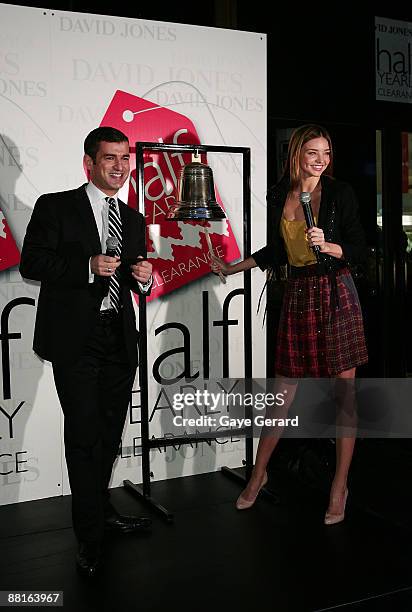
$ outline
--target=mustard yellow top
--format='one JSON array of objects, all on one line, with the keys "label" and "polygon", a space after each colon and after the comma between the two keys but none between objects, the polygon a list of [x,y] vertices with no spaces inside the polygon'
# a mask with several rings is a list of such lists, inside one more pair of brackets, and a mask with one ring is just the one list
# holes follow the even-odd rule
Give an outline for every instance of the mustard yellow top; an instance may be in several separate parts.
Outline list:
[{"label": "mustard yellow top", "polygon": [[312,250],[309,246],[305,231],[306,227],[306,222],[297,220],[287,220],[282,215],[280,229],[280,233],[284,240],[286,250],[288,259],[290,265],[298,267],[317,263],[316,262],[316,258]]}]

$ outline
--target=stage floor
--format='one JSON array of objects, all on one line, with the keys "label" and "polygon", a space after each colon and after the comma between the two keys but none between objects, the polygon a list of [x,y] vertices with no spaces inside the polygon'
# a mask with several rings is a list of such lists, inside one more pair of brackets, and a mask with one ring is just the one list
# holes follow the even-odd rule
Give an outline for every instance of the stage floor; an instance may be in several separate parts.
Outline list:
[{"label": "stage floor", "polygon": [[[100,578],[90,585],[76,573],[74,561],[76,542],[71,528],[69,496],[11,505],[0,508],[0,590],[64,590],[64,611],[103,610],[111,611],[136,610],[140,612],[189,610],[204,611],[237,611],[273,610],[277,612],[338,610],[344,612],[410,611],[412,607],[412,570],[411,555],[412,535],[409,531],[363,509],[349,498],[346,521],[339,525],[325,527],[322,523],[326,500],[321,494],[290,479],[276,484],[282,499],[277,506],[261,497],[252,510],[238,512],[233,505],[241,486],[219,472],[153,483],[152,495],[175,514],[174,524],[168,524],[121,488],[111,490],[113,502],[122,513],[151,515],[153,519],[153,534],[144,536],[130,535],[107,537],[105,549],[105,566]],[[273,487],[273,475],[269,484]]]}]

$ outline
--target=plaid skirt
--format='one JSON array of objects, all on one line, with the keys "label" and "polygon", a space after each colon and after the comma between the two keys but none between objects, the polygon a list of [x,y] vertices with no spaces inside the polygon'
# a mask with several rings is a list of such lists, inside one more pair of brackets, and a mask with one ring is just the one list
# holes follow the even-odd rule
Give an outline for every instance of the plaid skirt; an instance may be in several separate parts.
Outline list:
[{"label": "plaid skirt", "polygon": [[368,358],[363,326],[362,314],[357,291],[350,273],[346,267],[336,272],[337,306],[331,306],[331,283],[328,275],[292,278],[288,280],[283,301],[278,330],[275,366],[275,374],[293,378],[306,377],[329,377],[366,363]]}]

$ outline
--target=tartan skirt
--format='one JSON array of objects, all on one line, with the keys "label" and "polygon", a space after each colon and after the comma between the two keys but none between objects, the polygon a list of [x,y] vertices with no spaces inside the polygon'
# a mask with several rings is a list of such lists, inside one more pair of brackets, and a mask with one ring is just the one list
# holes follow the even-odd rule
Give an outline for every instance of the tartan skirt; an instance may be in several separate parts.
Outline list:
[{"label": "tartan skirt", "polygon": [[347,268],[336,271],[336,306],[331,306],[331,281],[328,275],[312,275],[288,279],[284,295],[278,330],[275,366],[275,374],[293,378],[306,377],[329,377],[366,363],[368,358],[363,326],[362,314],[357,291],[352,276]]}]

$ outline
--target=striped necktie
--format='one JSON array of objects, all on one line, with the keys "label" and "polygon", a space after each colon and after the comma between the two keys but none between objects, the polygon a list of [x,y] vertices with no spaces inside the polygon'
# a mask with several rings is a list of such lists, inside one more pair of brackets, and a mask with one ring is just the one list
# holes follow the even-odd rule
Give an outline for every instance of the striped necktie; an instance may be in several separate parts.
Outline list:
[{"label": "striped necktie", "polygon": [[[121,221],[116,204],[116,202],[114,198],[107,197],[106,200],[109,204],[108,221],[108,237],[116,237],[118,241],[118,246],[115,254],[119,256],[121,255],[122,245],[122,228]],[[109,286],[109,291],[110,305],[117,312],[119,312],[120,306],[120,272],[118,268],[114,274],[110,277]]]}]

